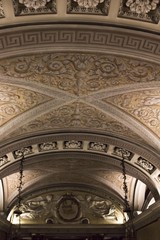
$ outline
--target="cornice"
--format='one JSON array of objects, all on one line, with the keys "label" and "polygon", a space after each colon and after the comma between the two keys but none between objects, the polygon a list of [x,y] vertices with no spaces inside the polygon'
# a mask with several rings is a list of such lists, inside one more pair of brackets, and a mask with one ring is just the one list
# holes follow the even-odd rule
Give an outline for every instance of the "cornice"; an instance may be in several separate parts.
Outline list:
[{"label": "cornice", "polygon": [[86,51],[109,53],[115,54],[135,57],[141,59],[146,59],[152,61],[156,61],[160,59],[159,39],[159,35],[149,32],[143,32],[136,30],[127,29],[118,27],[114,25],[108,26],[100,25],[96,24],[92,25],[88,24],[68,24],[63,23],[59,24],[48,24],[14,27],[0,30],[1,37],[0,40],[0,48],[1,58],[8,56],[38,52],[41,48],[41,52],[45,52],[53,50],[56,51],[77,51],[88,52]]}]

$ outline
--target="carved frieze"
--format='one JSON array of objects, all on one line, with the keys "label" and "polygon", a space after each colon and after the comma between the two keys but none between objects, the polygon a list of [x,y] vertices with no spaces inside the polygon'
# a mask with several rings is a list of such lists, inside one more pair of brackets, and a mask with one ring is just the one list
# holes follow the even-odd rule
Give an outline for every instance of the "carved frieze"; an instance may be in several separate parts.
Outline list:
[{"label": "carved frieze", "polygon": [[158,64],[150,63],[146,61],[140,61],[129,58],[107,55],[99,54],[97,55],[93,54],[67,53],[54,53],[52,54],[47,54],[30,56],[18,57],[10,59],[11,60],[6,59],[0,60],[0,73],[5,76],[13,77],[18,78],[23,78],[26,80],[44,84],[48,86],[57,88],[64,91],[80,96],[95,92],[111,87],[119,86],[127,84],[142,83],[156,81],[160,81],[160,69]]},{"label": "carved frieze", "polygon": [[110,2],[112,0],[68,0],[67,3],[67,13],[81,14],[85,14],[102,15],[108,15],[109,8]]},{"label": "carved frieze", "polygon": [[147,160],[141,157],[140,156],[137,160],[137,164],[141,167],[146,171],[151,174],[152,173],[154,172],[156,168],[154,168],[156,167]]},{"label": "carved frieze", "polygon": [[114,147],[113,152],[112,154],[117,156],[121,158],[124,158],[126,160],[131,160],[133,156],[133,153],[125,149],[117,147]]},{"label": "carved frieze", "polygon": [[82,149],[83,147],[83,142],[81,141],[72,140],[70,141],[64,141],[64,149]]},{"label": "carved frieze", "polygon": [[155,23],[158,23],[160,18],[160,5],[159,0],[139,0],[141,1],[133,0],[121,0],[121,3],[119,11],[119,17],[131,18],[132,19],[144,21]]},{"label": "carved frieze", "polygon": [[15,158],[16,159],[24,157],[29,155],[33,153],[32,148],[32,146],[27,146],[29,147],[23,147],[25,148],[18,149],[13,152],[13,154]]},{"label": "carved frieze", "polygon": [[[22,223],[28,223],[32,224],[36,223],[59,224],[64,224],[68,223],[73,224],[80,224],[89,223],[93,224],[99,222],[97,223],[107,224],[123,222],[123,217],[122,210],[119,204],[109,198],[104,198],[91,194],[87,194],[81,191],[79,192],[55,192],[57,191],[46,194],[42,194],[35,197],[23,201],[21,208],[22,213],[21,218]],[[16,218],[17,217],[13,216],[13,221],[16,222]]]},{"label": "carved frieze", "polygon": [[107,150],[107,144],[102,143],[98,142],[89,142],[88,149],[93,151],[106,152]]},{"label": "carved frieze", "polygon": [[37,146],[39,146],[39,150],[40,152],[47,151],[57,150],[58,149],[57,142],[44,142],[46,143],[42,143]]},{"label": "carved frieze", "polygon": [[22,0],[13,0],[13,4],[14,8],[15,16],[29,15],[38,14],[51,14],[56,13],[56,0]]}]

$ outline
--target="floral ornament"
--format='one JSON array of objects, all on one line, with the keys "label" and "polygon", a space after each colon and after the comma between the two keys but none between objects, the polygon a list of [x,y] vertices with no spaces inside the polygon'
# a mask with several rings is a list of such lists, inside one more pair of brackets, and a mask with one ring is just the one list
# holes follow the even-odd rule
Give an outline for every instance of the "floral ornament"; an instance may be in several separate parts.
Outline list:
[{"label": "floral ornament", "polygon": [[149,162],[145,159],[141,157],[139,157],[137,161],[137,164],[145,170],[151,173],[153,170],[154,172],[155,167]]},{"label": "floral ornament", "polygon": [[29,147],[25,147],[14,151],[13,154],[16,159],[19,158],[23,157],[24,156],[28,155],[32,153],[32,148],[30,145]]},{"label": "floral ornament", "polygon": [[101,89],[105,86],[115,85],[119,83],[119,79],[118,77],[122,72],[122,76],[124,74],[125,70],[125,64],[121,61],[119,59],[111,58],[103,58],[105,57],[97,59],[98,60],[94,62],[94,66],[89,72],[89,74],[93,76],[91,80],[90,78],[86,83],[88,88],[89,86],[90,90],[97,90]]},{"label": "floral ornament", "polygon": [[143,81],[143,82],[150,81],[154,81],[156,76],[156,71],[154,71],[153,67],[151,65],[147,64],[145,64],[137,62],[138,63],[134,62],[131,62],[131,68],[128,72],[127,74],[130,80],[138,82]]},{"label": "floral ornament", "polygon": [[36,9],[45,7],[47,3],[51,1],[52,0],[19,0],[19,4],[20,3],[24,4],[27,8],[32,8],[36,10]]},{"label": "floral ornament", "polygon": [[4,165],[9,162],[7,155],[2,156],[4,157],[0,157],[0,167]]},{"label": "floral ornament", "polygon": [[96,74],[97,74],[102,77],[114,77],[118,76],[118,68],[117,64],[113,61],[108,60],[110,59],[103,60],[105,59],[101,59],[95,63],[96,67]]},{"label": "floral ornament", "polygon": [[96,8],[96,6],[100,3],[104,2],[104,0],[75,0],[73,1],[77,2],[80,7],[89,8]]},{"label": "floral ornament", "polygon": [[61,61],[52,59],[52,60],[47,63],[47,66],[48,70],[53,71],[55,75],[57,75],[65,73],[66,71],[65,65]]},{"label": "floral ornament", "polygon": [[146,14],[150,12],[151,10],[155,10],[157,6],[157,5],[159,2],[159,0],[129,0],[126,2],[126,6],[129,7],[131,12],[139,14]]},{"label": "floral ornament", "polygon": [[2,2],[0,0],[0,17],[4,17],[5,16],[4,13]]}]

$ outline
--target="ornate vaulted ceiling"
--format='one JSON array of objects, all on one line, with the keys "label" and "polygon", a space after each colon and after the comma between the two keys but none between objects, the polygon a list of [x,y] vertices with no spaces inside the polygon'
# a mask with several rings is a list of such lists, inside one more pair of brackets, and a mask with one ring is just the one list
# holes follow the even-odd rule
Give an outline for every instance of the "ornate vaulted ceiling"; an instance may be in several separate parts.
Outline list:
[{"label": "ornate vaulted ceiling", "polygon": [[[20,160],[24,154],[24,171],[22,195],[23,203],[23,214],[22,219],[24,223],[45,223],[50,220],[53,224],[75,223],[112,224],[123,223],[122,210],[124,206],[123,196],[122,155],[125,156],[127,180],[129,190],[128,197],[134,212],[145,210],[153,197],[154,201],[159,201],[160,181],[160,78],[159,62],[160,58],[159,41],[159,17],[160,5],[159,1],[146,1],[106,0],[102,1],[54,0],[43,1],[11,0],[0,0],[0,7],[0,153],[0,169],[1,185],[0,210],[6,216],[17,203]],[[74,207],[73,212],[67,215],[67,204],[72,203]],[[37,214],[42,214],[41,222],[37,221]]]}]

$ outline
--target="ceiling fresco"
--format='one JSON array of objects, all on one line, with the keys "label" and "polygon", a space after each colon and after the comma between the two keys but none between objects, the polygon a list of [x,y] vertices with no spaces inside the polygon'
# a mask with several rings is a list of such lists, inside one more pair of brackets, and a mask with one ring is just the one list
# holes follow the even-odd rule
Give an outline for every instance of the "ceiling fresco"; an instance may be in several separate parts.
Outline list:
[{"label": "ceiling fresco", "polygon": [[125,208],[124,193],[123,160],[125,164],[126,181],[128,188],[127,196],[137,226],[143,213],[150,212],[150,203],[159,202],[160,188],[160,68],[159,31],[160,3],[156,0],[139,1],[131,0],[46,0],[42,1],[18,0],[0,0],[0,210],[7,226],[8,220],[13,223],[18,223],[18,219],[14,213],[18,205],[18,188],[20,175],[20,167],[23,167],[21,218],[22,224],[50,226],[65,225],[120,225],[124,223],[123,209]]}]

